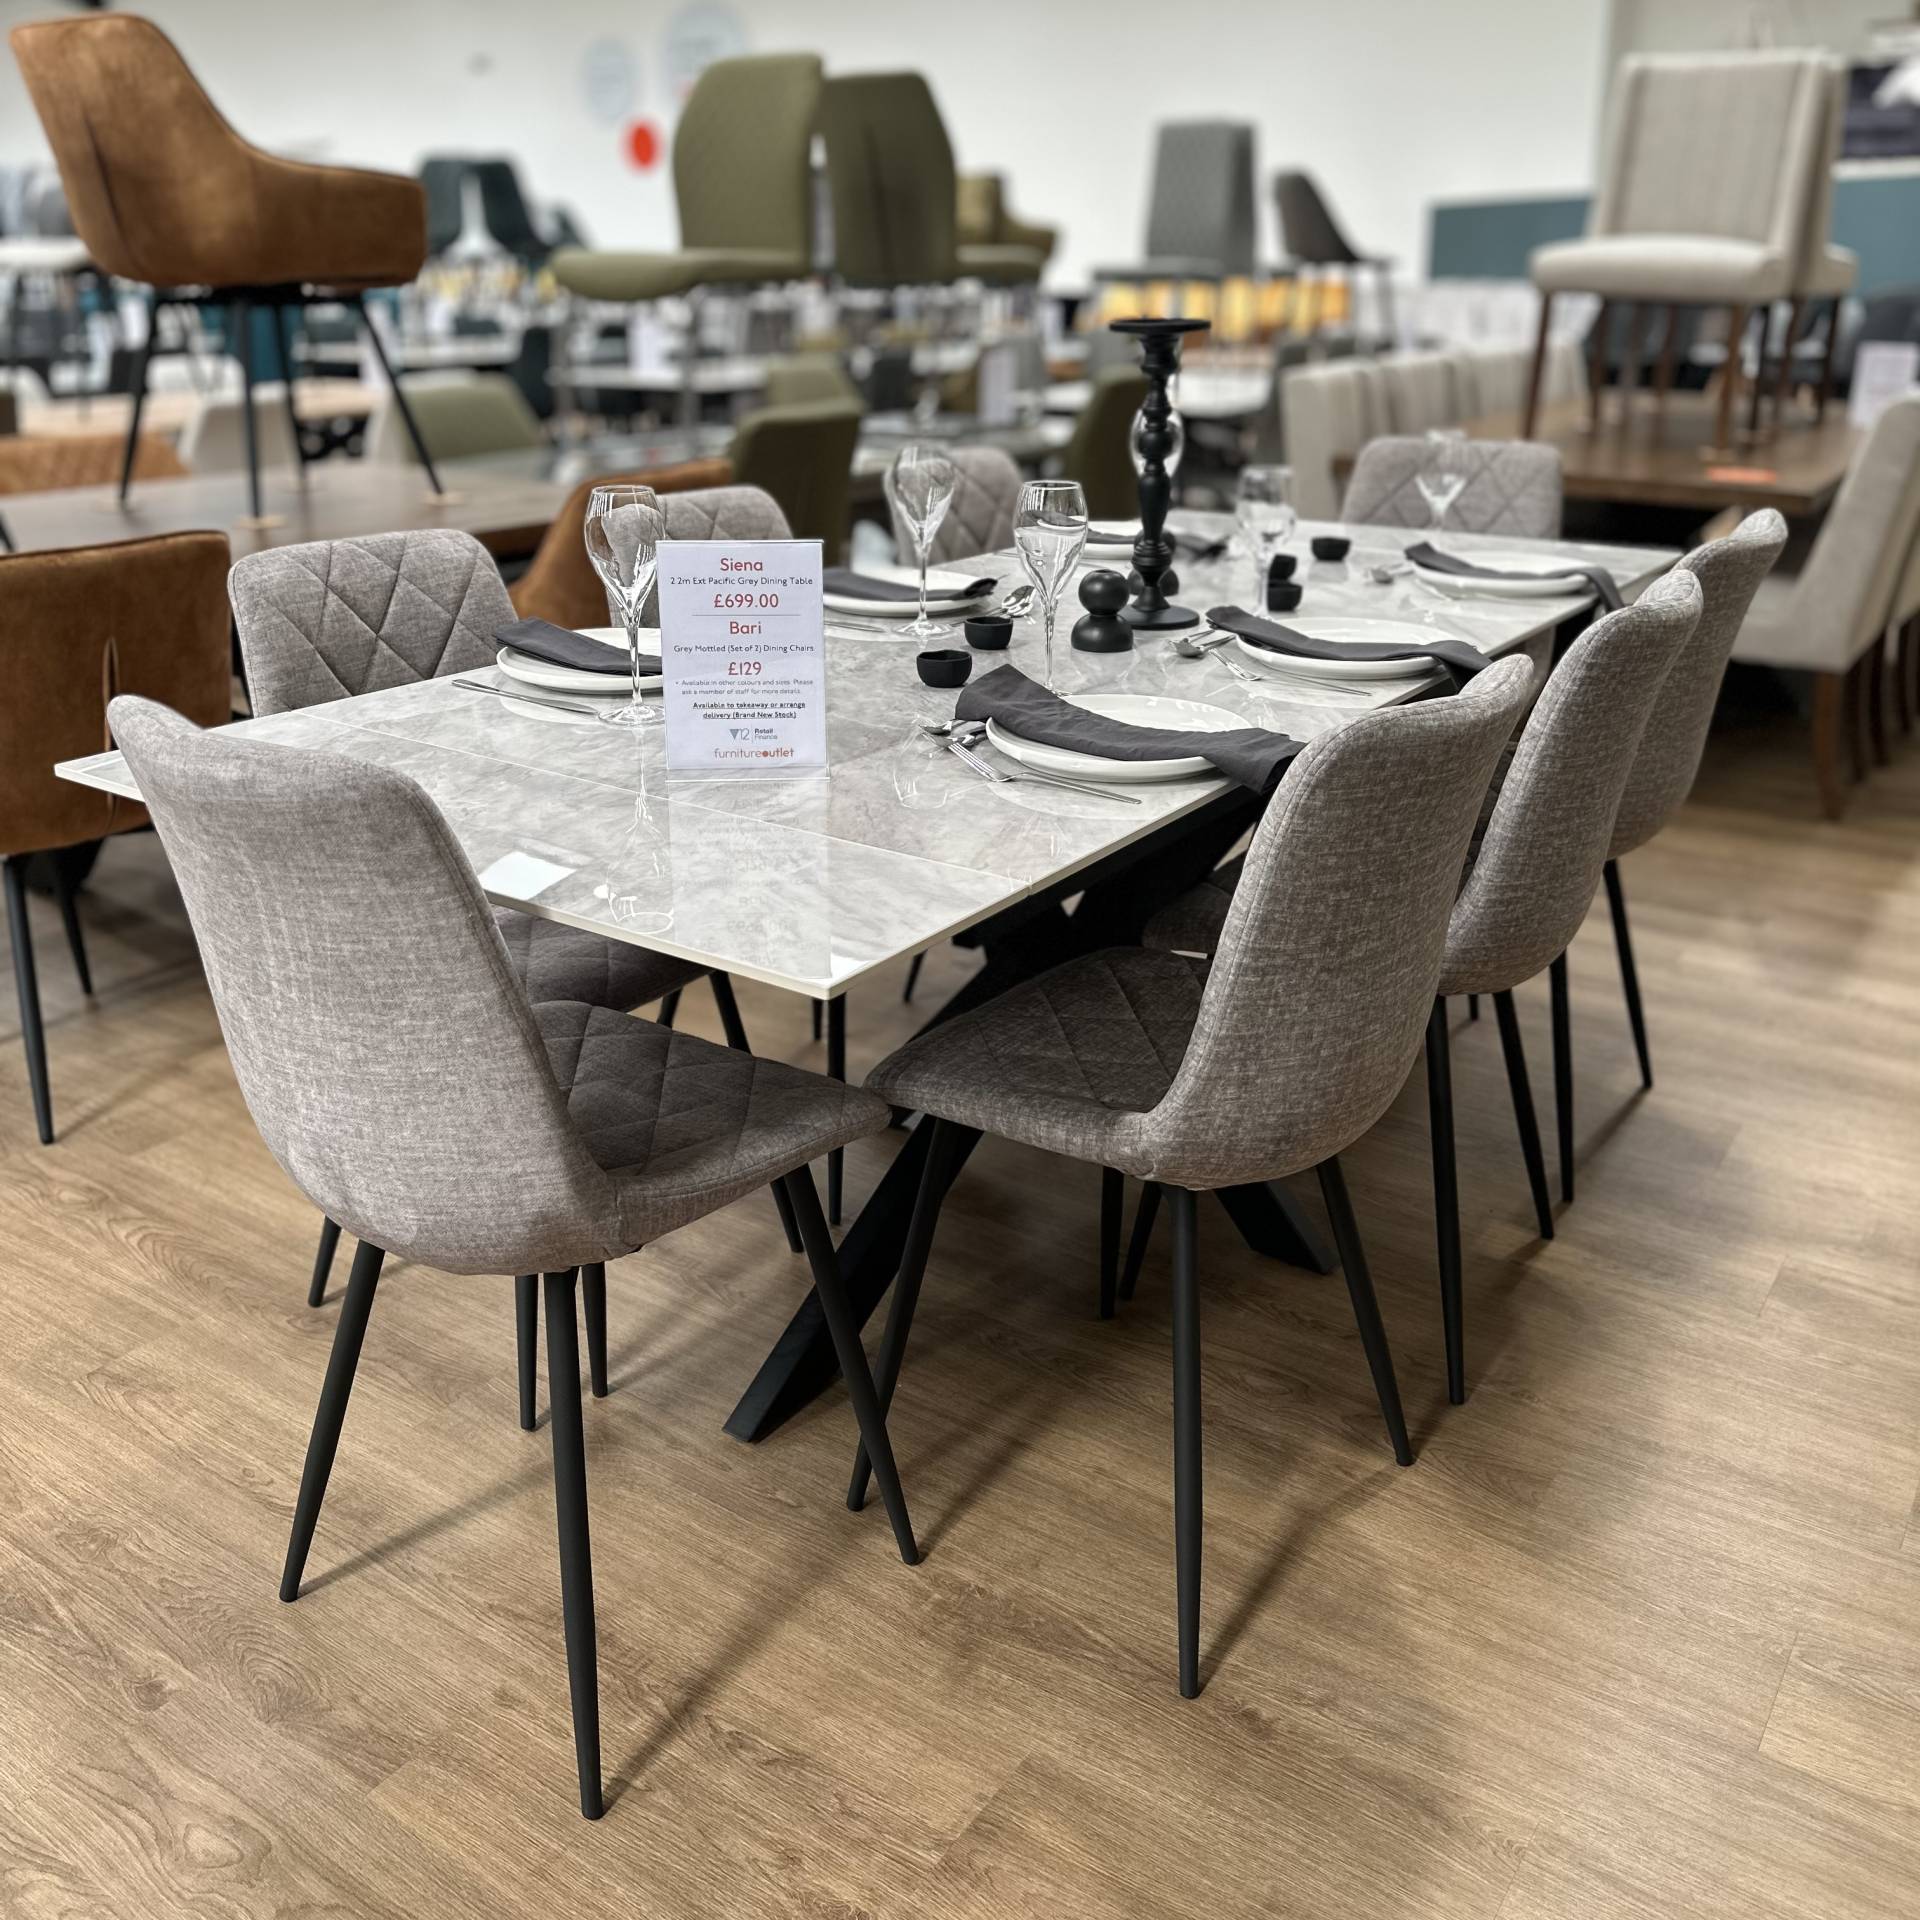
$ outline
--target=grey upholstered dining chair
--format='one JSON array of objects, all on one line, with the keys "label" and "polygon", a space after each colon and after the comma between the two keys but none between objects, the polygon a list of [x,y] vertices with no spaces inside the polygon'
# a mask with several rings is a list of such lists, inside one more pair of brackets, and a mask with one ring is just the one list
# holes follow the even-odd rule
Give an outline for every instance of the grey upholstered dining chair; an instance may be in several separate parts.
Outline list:
[{"label": "grey upholstered dining chair", "polygon": [[[228,586],[253,712],[265,716],[491,666],[498,652],[497,632],[516,617],[496,567],[479,541],[456,529],[435,529],[293,545],[246,555],[231,570]],[[512,909],[499,908],[495,920],[520,979],[535,1000],[579,1000],[625,1012],[661,999],[668,1022],[680,989],[707,973],[730,1045],[748,1046],[729,977],[685,961]],[[604,1277],[596,1272],[587,1279],[589,1346],[597,1392],[604,1391]],[[309,1289],[310,1305],[321,1305],[338,1241],[337,1222],[324,1224]],[[699,527],[710,516],[686,504],[702,495],[669,496],[669,526]],[[531,1337],[522,1356],[522,1423],[532,1426]],[[535,1310],[532,1276],[523,1276],[520,1307],[523,1328],[531,1334]],[[799,1251],[798,1230],[776,1189],[790,1246]]]},{"label": "grey upholstered dining chair", "polygon": [[[1448,513],[1449,524],[1462,531],[1532,538],[1558,538],[1562,528],[1562,459],[1558,448],[1541,442],[1466,440],[1460,449],[1467,480]],[[1339,518],[1346,523],[1414,528],[1429,527],[1432,515],[1417,483],[1430,449],[1425,438],[1389,436],[1367,442],[1353,466]]]},{"label": "grey upholstered dining chair", "polygon": [[1255,128],[1232,120],[1165,123],[1157,131],[1144,259],[1129,265],[1096,269],[1095,279],[1134,280],[1217,281],[1254,272],[1256,250]]},{"label": "grey upholstered dining chair", "polygon": [[[956,447],[948,453],[957,474],[952,501],[935,535],[929,553],[933,565],[1009,547],[1013,539],[1013,521],[1022,482],[1021,470],[1007,453],[994,447]],[[888,496],[896,550],[903,564],[914,560],[912,541],[897,508]]]},{"label": "grey upholstered dining chair", "polygon": [[360,1237],[298,1493],[279,1597],[297,1599],[385,1257],[462,1274],[543,1273],[563,1608],[582,1814],[601,1813],[596,1644],[575,1311],[576,1274],[638,1249],[772,1181],[788,1188],[865,1445],[873,1449],[896,1542],[910,1565],[918,1555],[870,1375],[807,1164],[822,1152],[887,1126],[885,1102],[836,1082],[578,1001],[534,1006],[514,971],[479,883],[433,802],[404,774],[351,758],[207,734],[164,707],[123,696],[109,716],[180,884],[243,1097],[275,1160],[316,1205]]},{"label": "grey upholstered dining chair", "polygon": [[[1552,1209],[1513,993],[1518,984],[1559,963],[1555,1017],[1565,1019],[1564,951],[1585,918],[1601,879],[1617,814],[1652,706],[1698,626],[1703,594],[1691,572],[1658,580],[1637,602],[1595,622],[1555,665],[1497,784],[1484,789],[1483,815],[1453,908],[1426,1036],[1443,1322],[1450,1400],[1465,1400],[1465,1373],[1460,1240],[1446,997],[1463,994],[1493,996],[1539,1234],[1554,1236]],[[1222,946],[1245,871],[1233,862],[1165,910],[1145,930],[1147,942],[1188,953],[1212,953]],[[1563,1186],[1571,1198],[1571,1090],[1561,1108]]]},{"label": "grey upholstered dining chair", "polygon": [[[1412,1460],[1390,1357],[1337,1156],[1391,1104],[1417,1051],[1438,977],[1457,876],[1493,766],[1530,693],[1530,669],[1518,659],[1488,667],[1457,697],[1380,710],[1318,738],[1297,756],[1257,829],[1212,964],[1148,947],[1106,950],[1073,960],[923,1033],[869,1074],[868,1088],[937,1124],[900,1267],[876,1373],[883,1407],[895,1387],[940,1204],[958,1162],[983,1131],[1164,1187],[1174,1222],[1175,1463],[1180,1693],[1197,1694],[1201,1524],[1201,1446],[1196,1194],[1316,1169],[1329,1210],[1355,1312],[1397,1459]],[[860,1505],[866,1478],[858,1461],[849,1504]]]}]

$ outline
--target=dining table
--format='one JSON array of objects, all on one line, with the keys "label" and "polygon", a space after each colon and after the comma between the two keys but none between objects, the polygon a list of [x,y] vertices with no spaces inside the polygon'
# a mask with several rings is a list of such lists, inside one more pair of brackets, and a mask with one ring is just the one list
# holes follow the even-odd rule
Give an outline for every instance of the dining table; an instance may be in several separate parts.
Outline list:
[{"label": "dining table", "polygon": [[[515,687],[499,670],[427,680],[231,725],[235,737],[371,761],[413,777],[445,816],[491,901],[829,1003],[955,936],[983,950],[983,964],[930,1020],[945,1019],[1074,954],[1134,940],[1154,910],[1202,877],[1258,819],[1260,796],[1216,774],[1085,791],[1031,779],[989,783],[926,729],[952,717],[958,694],[920,683],[916,642],[882,619],[851,622],[826,614],[828,766],[822,774],[728,779],[666,771],[663,727],[608,727],[592,712],[531,705],[462,683]],[[1596,590],[1582,577],[1547,597],[1509,598],[1436,588],[1405,565],[1404,548],[1429,537],[1455,555],[1522,550],[1608,571],[1629,600],[1675,561],[1674,551],[1302,522],[1284,544],[1298,556],[1299,618],[1336,615],[1390,619],[1497,657],[1524,648],[1545,668],[1555,641],[1592,613]],[[1123,692],[1197,701],[1305,742],[1387,704],[1441,694],[1452,684],[1442,672],[1333,685],[1262,668],[1226,647],[1192,658],[1167,633],[1140,634],[1129,652],[1079,652],[1067,640],[1078,607],[1070,581],[1059,618],[1053,682],[1062,693]],[[883,1296],[896,1268],[931,1128],[913,1124],[840,1243],[850,1298],[864,1318]],[[810,1292],[725,1423],[738,1438],[761,1438],[835,1377],[832,1347]],[[1333,1263],[1307,1213],[1278,1184],[1221,1196],[1238,1230],[1257,1251],[1325,1272]],[[1226,602],[1257,609],[1263,565],[1232,545],[1211,557],[1176,558],[1177,600],[1202,612]],[[1042,625],[1033,611],[1016,620],[1010,648],[973,656],[976,677],[1007,661],[1043,679]],[[62,777],[136,800],[140,794],[121,755],[108,751],[59,764]],[[955,571],[993,581],[996,600],[1024,578],[1011,548],[951,563]],[[1229,515],[1175,512],[1169,524],[1188,541],[1227,541],[1235,529]],[[1129,565],[1126,548],[1088,546],[1078,571]],[[1310,558],[1314,535],[1343,535],[1352,546],[1337,562]],[[979,756],[1005,774],[1028,772],[987,745]]]}]

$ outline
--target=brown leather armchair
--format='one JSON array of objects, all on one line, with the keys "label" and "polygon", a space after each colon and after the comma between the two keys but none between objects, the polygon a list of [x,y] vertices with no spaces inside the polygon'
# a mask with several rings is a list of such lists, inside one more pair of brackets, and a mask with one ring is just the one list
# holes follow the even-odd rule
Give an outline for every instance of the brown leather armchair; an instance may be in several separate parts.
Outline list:
[{"label": "brown leather armchair", "polygon": [[[411,282],[427,257],[425,195],[412,177],[282,160],[251,146],[226,122],[164,32],[145,19],[120,13],[17,26],[9,38],[57,162],[77,233],[101,270],[152,287],[148,339],[135,364],[133,414],[120,490],[126,498],[155,329],[164,308],[207,301],[224,302],[247,393],[246,422],[252,424],[252,314],[257,307],[273,312],[283,363],[292,369],[289,312],[316,300],[342,300],[364,311],[365,290]],[[368,328],[433,489],[440,484],[376,332]],[[249,438],[252,519],[262,521],[257,454]]]},{"label": "brown leather armchair", "polygon": [[28,858],[46,852],[83,991],[92,991],[74,895],[73,863],[59,854],[147,824],[142,806],[56,777],[54,763],[110,749],[105,706],[118,693],[137,693],[165,703],[203,725],[218,725],[232,716],[231,665],[226,577],[231,553],[224,533],[198,532],[99,546],[0,557],[0,855],[28,1070],[39,1136],[44,1145],[53,1140],[48,1068],[26,904]]}]

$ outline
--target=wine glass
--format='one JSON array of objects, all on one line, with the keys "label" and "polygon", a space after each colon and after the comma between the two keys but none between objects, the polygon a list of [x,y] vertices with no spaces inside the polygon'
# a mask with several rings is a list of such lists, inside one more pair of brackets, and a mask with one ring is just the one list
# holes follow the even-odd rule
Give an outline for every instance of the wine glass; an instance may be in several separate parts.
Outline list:
[{"label": "wine glass", "polygon": [[1084,548],[1088,532],[1088,510],[1081,485],[1070,481],[1045,480],[1025,482],[1019,495],[1014,522],[1015,542],[1024,570],[1037,592],[1044,624],[1046,686],[1054,692],[1054,640],[1059,597]]},{"label": "wine glass", "polygon": [[1236,517],[1242,536],[1257,567],[1256,589],[1262,589],[1271,558],[1280,545],[1292,537],[1298,520],[1292,501],[1292,470],[1284,465],[1251,465],[1241,470],[1236,486]]},{"label": "wine glass", "polygon": [[601,713],[602,720],[621,725],[659,724],[661,714],[644,703],[640,685],[642,673],[639,633],[644,606],[655,580],[658,544],[664,536],[664,517],[654,491],[642,485],[594,486],[585,516],[585,543],[589,558],[628,637],[632,686],[629,704]]},{"label": "wine glass", "polygon": [[919,444],[906,446],[896,455],[887,477],[888,493],[909,535],[919,565],[919,616],[900,630],[906,635],[922,639],[950,634],[950,625],[929,619],[927,600],[927,579],[930,548],[951,504],[957,477],[952,460],[937,448]]},{"label": "wine glass", "polygon": [[1447,512],[1465,487],[1467,479],[1466,460],[1467,440],[1463,431],[1456,429],[1434,429],[1427,432],[1425,456],[1415,480],[1432,516],[1432,531],[1442,531]]}]

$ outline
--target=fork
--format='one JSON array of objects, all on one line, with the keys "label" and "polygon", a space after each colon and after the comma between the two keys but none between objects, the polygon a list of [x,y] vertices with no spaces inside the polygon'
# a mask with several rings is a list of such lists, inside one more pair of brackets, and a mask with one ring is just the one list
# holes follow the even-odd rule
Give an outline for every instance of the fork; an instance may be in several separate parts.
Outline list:
[{"label": "fork", "polygon": [[1113,792],[1109,789],[1055,776],[1025,771],[1018,774],[1009,774],[979,757],[964,740],[949,740],[949,750],[981,777],[993,784],[1012,784],[1026,782],[1055,786],[1135,805],[1145,804],[1138,796]]}]

